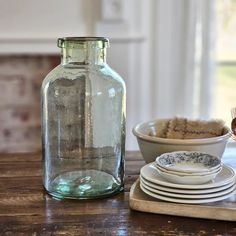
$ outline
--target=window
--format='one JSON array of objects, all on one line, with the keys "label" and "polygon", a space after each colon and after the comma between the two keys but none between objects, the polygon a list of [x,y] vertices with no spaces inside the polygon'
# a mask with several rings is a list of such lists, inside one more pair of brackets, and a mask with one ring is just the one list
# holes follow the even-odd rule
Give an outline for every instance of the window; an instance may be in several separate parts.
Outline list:
[{"label": "window", "polygon": [[230,125],[231,119],[230,109],[233,107],[236,107],[236,30],[236,0],[216,0],[216,20],[217,24],[216,33],[216,50],[217,66],[216,70],[217,82],[216,91],[215,112],[214,116],[220,118],[224,119],[228,125]]}]

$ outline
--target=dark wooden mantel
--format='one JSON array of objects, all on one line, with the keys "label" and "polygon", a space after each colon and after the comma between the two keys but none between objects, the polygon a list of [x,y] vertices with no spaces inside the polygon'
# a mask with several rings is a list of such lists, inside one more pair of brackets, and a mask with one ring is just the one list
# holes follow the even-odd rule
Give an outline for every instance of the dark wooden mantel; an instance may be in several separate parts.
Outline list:
[{"label": "dark wooden mantel", "polygon": [[134,211],[129,208],[129,190],[132,184],[138,177],[140,168],[145,164],[138,152],[128,152],[126,156],[126,165],[125,192],[110,198],[94,200],[57,200],[52,198],[45,193],[42,186],[41,167],[41,154],[0,154],[0,235],[31,235],[35,236],[40,235],[75,235],[82,236],[89,235],[94,236],[99,235],[103,236],[110,235],[129,235],[133,236],[138,235],[143,235],[147,236],[158,235],[174,236],[179,235],[194,236],[199,235],[203,236],[208,235],[236,235],[236,222],[230,222],[179,217],[147,213]]}]

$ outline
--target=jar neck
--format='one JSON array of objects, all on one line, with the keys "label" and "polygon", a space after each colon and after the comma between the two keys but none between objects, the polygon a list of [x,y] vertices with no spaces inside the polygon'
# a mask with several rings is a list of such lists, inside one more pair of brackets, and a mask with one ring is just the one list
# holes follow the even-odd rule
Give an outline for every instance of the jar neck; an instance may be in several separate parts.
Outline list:
[{"label": "jar neck", "polygon": [[76,66],[79,65],[101,65],[105,63],[106,63],[106,48],[62,48],[61,51],[61,63],[64,65]]}]

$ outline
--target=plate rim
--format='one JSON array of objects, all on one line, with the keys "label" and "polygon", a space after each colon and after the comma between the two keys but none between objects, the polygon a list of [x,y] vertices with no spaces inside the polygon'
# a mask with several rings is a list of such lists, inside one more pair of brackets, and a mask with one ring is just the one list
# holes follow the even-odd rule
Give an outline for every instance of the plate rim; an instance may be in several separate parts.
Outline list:
[{"label": "plate rim", "polygon": [[212,202],[221,201],[229,197],[235,192],[236,188],[236,187],[229,193],[219,197],[208,198],[202,199],[182,199],[174,198],[163,196],[161,196],[157,194],[153,193],[150,191],[146,189],[142,186],[140,185],[141,190],[148,195],[154,198],[164,201],[177,203],[190,204],[197,204],[208,203]]},{"label": "plate rim", "polygon": [[[200,189],[187,189],[173,188],[166,186],[161,185],[151,182],[143,177],[144,176],[140,175],[140,180],[144,179],[144,181],[148,182],[149,185],[150,183],[150,187],[152,187],[151,185],[157,186],[157,188],[156,189],[172,193],[182,193],[192,195],[190,194],[195,194],[199,193],[200,194],[211,193],[223,190],[232,186],[235,184],[235,181],[232,181],[227,184],[217,187],[212,188]],[[156,188],[154,187],[153,187],[154,189]]]},{"label": "plate rim", "polygon": [[[146,179],[153,183],[159,184],[159,185],[171,187],[175,188],[186,189],[202,189],[218,187],[225,185],[229,183],[235,179],[236,175],[236,174],[233,168],[227,165],[223,164],[222,165],[222,169],[220,173],[219,174],[225,169],[229,170],[231,173],[231,177],[230,177],[223,182],[223,181],[216,183],[207,183],[199,185],[188,185],[173,183],[169,182],[162,177],[161,177],[159,173],[158,176],[162,178],[161,180],[155,179],[153,179],[147,176],[143,175],[145,168],[152,168],[149,166],[153,165],[154,162],[152,162],[142,167],[140,171],[140,175],[141,175]],[[154,165],[153,168],[154,169],[155,169],[157,173],[158,171]]]},{"label": "plate rim", "polygon": [[140,185],[143,185],[146,189],[150,191],[159,195],[164,196],[176,198],[185,199],[204,199],[218,197],[225,195],[229,193],[235,189],[236,189],[236,184],[233,185],[221,191],[211,193],[203,194],[193,194],[188,195],[184,194],[172,193],[167,192],[155,189],[152,190],[152,188],[148,186],[141,180],[140,181]]}]

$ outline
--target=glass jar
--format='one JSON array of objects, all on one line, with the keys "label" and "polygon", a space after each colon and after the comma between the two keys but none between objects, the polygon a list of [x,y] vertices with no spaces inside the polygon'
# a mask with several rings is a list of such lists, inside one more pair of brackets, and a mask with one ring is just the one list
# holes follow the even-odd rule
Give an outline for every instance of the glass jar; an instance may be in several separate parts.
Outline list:
[{"label": "glass jar", "polygon": [[69,37],[58,39],[58,45],[61,49],[61,64],[49,73],[44,80],[42,86],[41,95],[42,111],[42,139],[44,170],[43,179],[45,188],[48,193],[59,198],[66,198],[85,199],[109,196],[117,193],[123,190],[125,142],[125,96],[126,92],[124,82],[120,76],[110,68],[106,62],[106,49],[109,43],[108,39],[99,37]]}]

